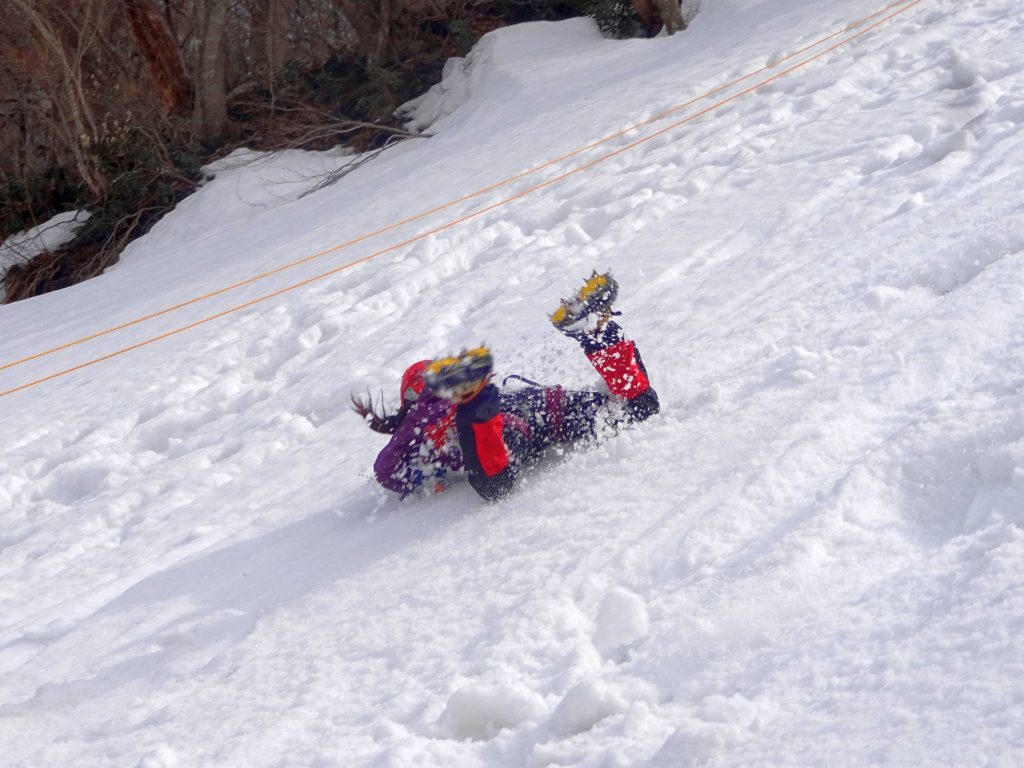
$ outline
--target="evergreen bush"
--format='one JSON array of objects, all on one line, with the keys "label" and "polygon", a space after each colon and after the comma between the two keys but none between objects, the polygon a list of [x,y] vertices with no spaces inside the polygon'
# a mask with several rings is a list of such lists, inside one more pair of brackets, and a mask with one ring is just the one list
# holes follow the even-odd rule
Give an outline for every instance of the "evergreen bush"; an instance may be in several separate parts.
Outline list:
[{"label": "evergreen bush", "polygon": [[647,31],[629,0],[587,0],[586,8],[587,14],[593,17],[602,33],[606,36],[617,39],[625,39],[648,35]]}]

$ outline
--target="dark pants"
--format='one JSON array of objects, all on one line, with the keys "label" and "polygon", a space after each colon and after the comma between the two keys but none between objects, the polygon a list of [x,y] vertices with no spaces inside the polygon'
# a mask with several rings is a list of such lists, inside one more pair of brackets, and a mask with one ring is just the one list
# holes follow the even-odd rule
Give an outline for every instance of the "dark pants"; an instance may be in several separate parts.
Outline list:
[{"label": "dark pants", "polygon": [[[566,333],[578,342],[615,397],[600,393],[535,386],[499,391],[495,385],[489,383],[476,398],[458,407],[456,419],[462,451],[472,487],[486,500],[500,499],[512,491],[522,469],[536,463],[547,447],[558,444],[571,445],[595,439],[604,431],[615,432],[622,426],[643,421],[660,411],[657,393],[650,387],[646,369],[633,342],[624,339],[621,328],[613,320],[594,332]],[[476,438],[477,427],[491,448],[484,451],[487,457],[504,468],[488,476]],[[493,432],[482,425],[494,424]],[[495,433],[500,429],[501,439],[497,441]]]},{"label": "dark pants", "polygon": [[492,478],[484,476],[469,477],[473,487],[487,500],[497,499],[511,491],[521,470],[537,463],[545,449],[553,445],[572,445],[595,440],[605,431],[616,432],[620,427],[643,421],[658,412],[660,407],[656,392],[651,388],[631,400],[626,401],[596,392],[531,386],[503,391],[500,396],[500,407],[504,422],[503,437],[509,453],[508,470]]}]

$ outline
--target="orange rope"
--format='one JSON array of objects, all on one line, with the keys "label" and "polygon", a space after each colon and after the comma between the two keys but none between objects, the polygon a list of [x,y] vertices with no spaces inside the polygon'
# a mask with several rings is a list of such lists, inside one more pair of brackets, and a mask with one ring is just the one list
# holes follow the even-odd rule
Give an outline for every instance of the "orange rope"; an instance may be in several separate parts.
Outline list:
[{"label": "orange rope", "polygon": [[907,1],[898,0],[881,10],[803,48],[779,60],[635,125],[629,127],[555,159],[462,197],[343,243],[252,277],[130,321],[27,357],[0,366],[0,371],[46,356],[160,316],[262,279],[397,228],[488,192],[568,159],[658,120],[770,69],[866,22]]},{"label": "orange rope", "polygon": [[[306,285],[400,248],[481,215],[610,159],[714,110],[798,69],[865,34],[924,1],[914,0],[906,6],[846,39],[773,76],[641,139],[514,195],[381,250],[294,284],[173,330],[9,390],[0,393],[2,397],[96,364],[185,331]],[[901,0],[852,25],[770,65],[659,115],[552,161],[461,198],[364,236],[227,287],[93,335],[0,367],[1,370],[56,352],[247,284],[392,229],[486,192],[599,145],[674,112],[770,68],[863,23],[906,1]]]}]

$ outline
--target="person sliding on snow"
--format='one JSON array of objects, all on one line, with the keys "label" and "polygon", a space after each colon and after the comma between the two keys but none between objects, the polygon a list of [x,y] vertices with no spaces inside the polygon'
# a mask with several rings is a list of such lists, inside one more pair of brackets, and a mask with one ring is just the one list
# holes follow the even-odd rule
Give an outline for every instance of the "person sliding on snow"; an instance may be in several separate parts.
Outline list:
[{"label": "person sliding on snow", "polygon": [[564,300],[550,319],[557,329],[578,342],[612,394],[538,386],[502,390],[490,381],[494,362],[487,348],[469,349],[449,358],[416,362],[405,371],[401,384],[402,405],[396,414],[377,413],[373,406],[352,395],[353,407],[374,431],[393,436],[374,462],[374,473],[381,485],[404,496],[423,488],[443,490],[447,473],[466,470],[470,484],[484,500],[499,500],[513,490],[523,470],[537,462],[545,449],[552,444],[569,445],[595,439],[600,430],[644,421],[659,411],[659,402],[634,342],[626,340],[611,311],[619,287],[609,274],[594,273],[573,299]]}]

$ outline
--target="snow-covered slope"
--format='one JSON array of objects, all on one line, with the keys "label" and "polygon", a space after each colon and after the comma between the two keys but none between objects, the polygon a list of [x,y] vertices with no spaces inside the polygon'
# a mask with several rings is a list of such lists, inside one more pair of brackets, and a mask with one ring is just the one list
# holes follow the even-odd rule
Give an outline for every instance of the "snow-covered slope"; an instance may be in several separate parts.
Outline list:
[{"label": "snow-covered slope", "polygon": [[[774,83],[601,164],[378,258],[194,329],[0,399],[0,764],[15,766],[368,766],[1019,765],[1024,759],[1024,350],[1024,215],[1022,211],[1024,7],[1010,0],[924,0],[893,20]],[[323,191],[297,197],[344,157],[272,158],[269,166],[227,169],[133,248],[110,274],[71,289],[0,308],[0,361],[14,361],[315,253],[537,166],[762,67],[882,8],[870,0],[707,0],[686,34],[646,41],[602,41],[585,21],[527,25],[491,34],[475,87],[428,139],[402,143]],[[638,343],[664,406],[659,417],[594,449],[550,459],[511,500],[487,507],[466,487],[400,504],[366,477],[381,442],[346,409],[350,391],[381,387],[392,393],[406,364],[486,339],[504,372],[581,387],[596,383],[588,363],[545,317],[590,269],[609,267],[620,281],[623,323]],[[364,256],[529,188],[669,124],[669,118],[432,216],[173,313],[0,372],[3,391],[142,341]]]}]

